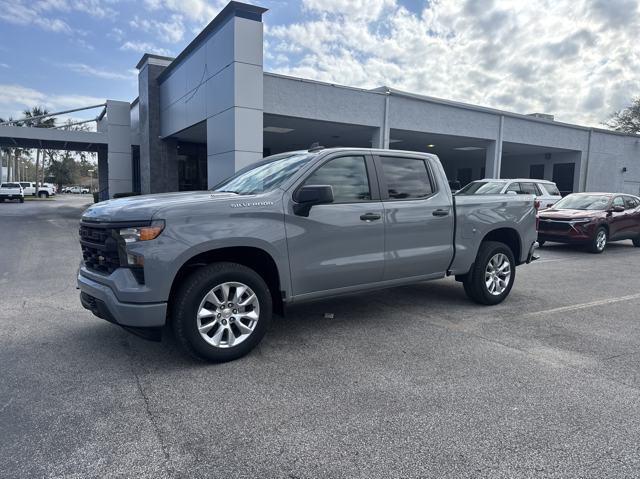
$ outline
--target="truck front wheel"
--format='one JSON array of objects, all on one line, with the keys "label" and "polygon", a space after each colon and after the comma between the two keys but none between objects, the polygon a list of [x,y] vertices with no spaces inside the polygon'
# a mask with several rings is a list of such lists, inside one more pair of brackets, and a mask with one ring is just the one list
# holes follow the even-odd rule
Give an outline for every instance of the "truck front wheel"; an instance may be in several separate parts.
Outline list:
[{"label": "truck front wheel", "polygon": [[511,249],[503,243],[488,241],[481,244],[472,270],[468,273],[463,281],[465,291],[469,298],[478,303],[486,305],[494,305],[503,301],[509,294],[515,279],[515,261]]},{"label": "truck front wheel", "polygon": [[261,340],[266,332],[272,316],[272,302],[269,289],[262,277],[250,268],[236,263],[215,263],[198,269],[188,277],[175,296],[171,306],[172,326],[178,344],[188,353],[198,358],[216,362],[225,362],[240,358],[253,349]]}]

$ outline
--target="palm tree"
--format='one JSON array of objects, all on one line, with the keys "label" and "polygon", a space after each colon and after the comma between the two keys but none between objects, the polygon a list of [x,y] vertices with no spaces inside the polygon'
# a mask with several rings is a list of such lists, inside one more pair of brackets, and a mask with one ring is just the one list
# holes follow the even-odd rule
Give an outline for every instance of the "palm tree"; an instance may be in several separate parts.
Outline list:
[{"label": "palm tree", "polygon": [[[27,120],[22,123],[26,126],[40,128],[50,128],[55,126],[55,118],[51,117],[46,117],[44,118],[37,118],[33,120]],[[24,114],[26,118],[37,117],[48,114],[48,110],[46,108],[37,106],[30,109],[32,110],[25,110]],[[40,159],[40,149],[36,149],[35,179],[37,185],[38,183],[38,174]],[[44,183],[44,158],[43,156],[42,181]]]}]

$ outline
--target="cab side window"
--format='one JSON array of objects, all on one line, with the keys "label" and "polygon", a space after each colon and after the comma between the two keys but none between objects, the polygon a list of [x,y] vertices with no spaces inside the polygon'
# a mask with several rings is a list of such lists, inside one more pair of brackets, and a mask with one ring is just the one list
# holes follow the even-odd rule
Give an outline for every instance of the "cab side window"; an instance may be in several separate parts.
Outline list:
[{"label": "cab side window", "polygon": [[425,160],[416,158],[382,157],[380,159],[382,166],[384,177],[386,181],[389,199],[421,199],[430,196],[435,190],[430,178]]},{"label": "cab side window", "polygon": [[361,156],[348,156],[332,159],[323,165],[310,175],[304,183],[304,185],[328,185],[332,186],[334,198],[334,203],[351,203],[371,200],[371,195],[366,167],[365,158]]},{"label": "cab side window", "polygon": [[542,194],[535,183],[521,183],[521,190],[523,194],[540,195]]},{"label": "cab side window", "polygon": [[639,202],[636,198],[628,196],[624,196],[625,204],[626,209],[634,209],[638,207],[639,206]]},{"label": "cab side window", "polygon": [[512,183],[505,191],[505,192],[509,192],[512,191],[518,194],[524,194],[521,188],[521,187],[520,183],[519,183],[515,182],[517,183]]}]

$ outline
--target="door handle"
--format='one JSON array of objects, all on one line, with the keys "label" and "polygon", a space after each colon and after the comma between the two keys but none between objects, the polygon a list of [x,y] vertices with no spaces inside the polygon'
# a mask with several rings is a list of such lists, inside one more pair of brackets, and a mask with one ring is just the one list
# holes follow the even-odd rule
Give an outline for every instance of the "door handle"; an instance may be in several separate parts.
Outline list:
[{"label": "door handle", "polygon": [[381,219],[381,215],[379,214],[371,213],[361,214],[360,218],[362,221],[366,221],[368,222]]},{"label": "door handle", "polygon": [[437,209],[432,212],[433,216],[441,217],[448,216],[449,214],[449,210],[447,209]]}]

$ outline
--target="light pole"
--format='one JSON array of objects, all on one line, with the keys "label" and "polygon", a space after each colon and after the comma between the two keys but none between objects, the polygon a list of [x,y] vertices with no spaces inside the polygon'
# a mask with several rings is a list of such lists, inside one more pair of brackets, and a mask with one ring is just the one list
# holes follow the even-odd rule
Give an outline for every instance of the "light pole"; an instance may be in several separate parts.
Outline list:
[{"label": "light pole", "polygon": [[88,169],[90,170],[87,170],[90,174],[91,181],[90,186],[90,190],[92,194],[93,192],[93,174],[95,170],[93,169]]}]

